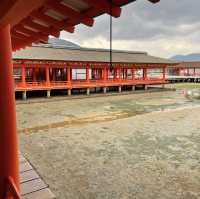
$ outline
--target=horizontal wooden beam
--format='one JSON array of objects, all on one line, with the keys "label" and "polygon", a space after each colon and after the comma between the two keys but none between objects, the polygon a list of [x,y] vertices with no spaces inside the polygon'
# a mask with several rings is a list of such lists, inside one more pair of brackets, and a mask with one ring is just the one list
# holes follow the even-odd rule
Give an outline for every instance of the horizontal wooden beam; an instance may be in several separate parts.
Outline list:
[{"label": "horizontal wooden beam", "polygon": [[52,27],[46,27],[34,22],[29,18],[27,18],[20,23],[24,26],[26,26],[32,28],[38,31],[39,32],[49,35],[56,36],[54,37],[58,37],[60,36],[60,32],[54,28]]},{"label": "horizontal wooden beam", "polygon": [[6,24],[10,24],[11,26],[11,28],[17,24],[24,18],[30,14],[33,10],[37,9],[42,6],[45,2],[46,0],[7,0],[1,0],[0,7],[0,27],[6,25]]},{"label": "horizontal wooden beam", "polygon": [[62,5],[59,3],[60,1],[51,0],[44,6],[50,9],[54,10],[59,13],[68,18],[70,19],[67,19],[72,21],[70,22],[75,24],[79,23],[82,23],[88,26],[93,26],[94,22],[94,19],[89,17],[86,17],[88,16],[80,13],[81,12],[76,11],[69,7],[65,5]]}]

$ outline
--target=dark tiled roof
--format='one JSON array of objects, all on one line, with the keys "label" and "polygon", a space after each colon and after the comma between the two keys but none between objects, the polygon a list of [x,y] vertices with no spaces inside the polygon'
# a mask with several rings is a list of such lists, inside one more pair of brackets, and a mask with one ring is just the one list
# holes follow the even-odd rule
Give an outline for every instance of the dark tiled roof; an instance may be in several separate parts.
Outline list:
[{"label": "dark tiled roof", "polygon": [[[97,49],[71,48],[56,48],[34,47],[30,47],[23,50],[13,53],[13,59],[18,59],[39,60],[44,60],[65,61],[73,61],[94,62],[109,62],[110,60],[110,54],[109,50],[101,49]],[[113,62],[116,63],[124,63],[157,64],[174,64],[177,62],[171,60],[157,57],[151,56],[144,52],[125,51],[115,50],[113,52]]]},{"label": "dark tiled roof", "polygon": [[176,67],[183,68],[200,68],[200,61],[196,61],[192,62],[183,62],[173,67],[175,67],[178,68]]}]

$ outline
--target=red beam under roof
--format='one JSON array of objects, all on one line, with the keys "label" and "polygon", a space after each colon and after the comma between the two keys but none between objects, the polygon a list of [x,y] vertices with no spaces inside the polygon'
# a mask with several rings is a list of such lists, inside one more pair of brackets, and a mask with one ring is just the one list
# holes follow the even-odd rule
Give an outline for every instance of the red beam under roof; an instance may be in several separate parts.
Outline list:
[{"label": "red beam under roof", "polygon": [[[47,37],[51,35],[59,37],[59,32],[63,30],[73,33],[76,25],[81,23],[88,26],[92,26],[94,22],[94,18],[105,13],[110,14],[114,17],[119,17],[121,13],[121,7],[137,0],[2,0],[0,10],[0,28],[7,24],[11,24],[11,32],[13,51],[30,45],[34,42],[45,42]],[[153,3],[159,2],[159,0],[147,0]]]}]

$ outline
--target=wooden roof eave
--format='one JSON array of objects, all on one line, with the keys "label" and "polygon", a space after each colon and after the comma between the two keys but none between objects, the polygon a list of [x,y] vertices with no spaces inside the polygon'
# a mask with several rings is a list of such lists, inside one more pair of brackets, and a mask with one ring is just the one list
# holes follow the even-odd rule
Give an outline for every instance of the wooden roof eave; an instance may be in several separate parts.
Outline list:
[{"label": "wooden roof eave", "polygon": [[17,24],[23,19],[30,14],[33,10],[37,9],[43,5],[47,0],[25,0],[27,1],[21,0],[4,0],[1,2],[0,11],[0,27],[5,26],[3,25],[10,24],[11,26],[11,28],[15,25]]},{"label": "wooden roof eave", "polygon": [[[115,17],[119,17],[121,13],[121,6],[125,5],[136,0],[112,0],[112,12],[110,12],[110,4],[108,0],[77,0],[73,5],[77,5],[80,3],[87,5],[85,9],[81,10],[77,10],[72,7],[67,0],[66,2],[68,3],[63,5],[63,1],[59,0],[2,0],[1,4],[0,13],[0,28],[7,24],[11,24],[11,33],[13,49],[14,51],[31,45],[34,42],[47,42],[47,38],[49,35],[58,36],[61,30],[65,30],[70,32],[74,32],[74,26],[82,23],[89,26],[92,26],[94,22],[94,18],[105,13],[110,14]],[[38,19],[44,23],[42,24],[34,24],[35,22],[30,25],[28,29],[24,24],[27,20],[31,20],[34,19]],[[52,16],[46,13],[50,9],[55,15],[55,11],[59,16],[63,16],[63,19],[57,21],[56,15]],[[153,3],[156,3],[160,0],[147,0]],[[43,24],[45,24],[48,26],[41,28]]]}]

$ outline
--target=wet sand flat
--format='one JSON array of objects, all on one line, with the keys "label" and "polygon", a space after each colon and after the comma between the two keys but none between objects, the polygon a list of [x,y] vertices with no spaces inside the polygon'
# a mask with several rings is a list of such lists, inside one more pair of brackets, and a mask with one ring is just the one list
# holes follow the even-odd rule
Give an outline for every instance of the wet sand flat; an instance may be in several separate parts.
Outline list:
[{"label": "wet sand flat", "polygon": [[20,141],[21,151],[31,162],[56,196],[60,199],[105,199],[153,199],[157,198],[162,199],[192,199],[200,198],[200,104],[197,102],[191,102],[184,98],[179,91],[177,92],[153,93],[143,94],[84,99],[56,101],[44,103],[22,104],[17,104],[18,128]]}]

